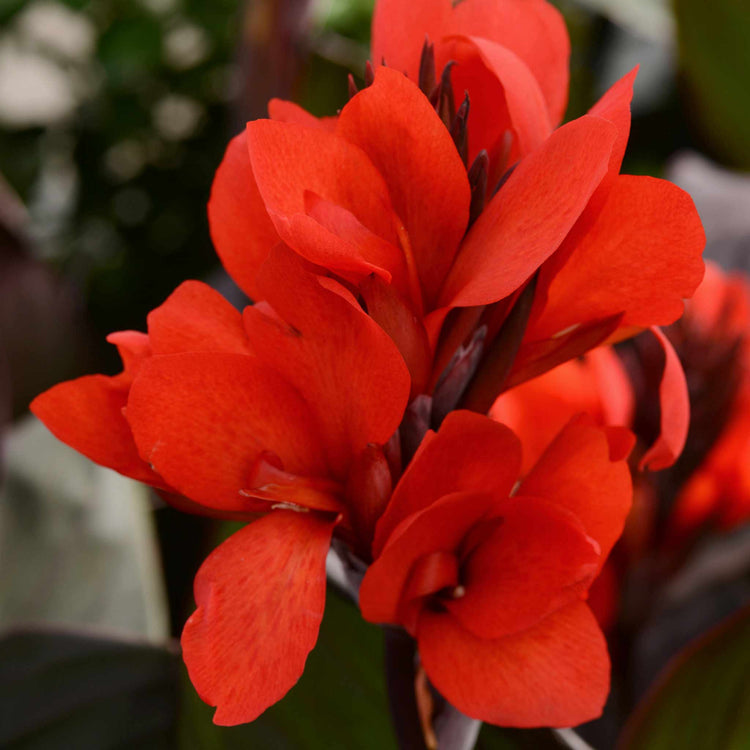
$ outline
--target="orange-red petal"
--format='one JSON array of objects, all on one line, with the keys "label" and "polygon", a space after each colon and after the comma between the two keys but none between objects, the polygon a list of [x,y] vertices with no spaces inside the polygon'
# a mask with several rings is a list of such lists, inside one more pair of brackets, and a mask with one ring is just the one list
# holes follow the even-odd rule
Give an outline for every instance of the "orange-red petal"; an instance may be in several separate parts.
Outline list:
[{"label": "orange-red petal", "polygon": [[623,459],[612,461],[610,454],[610,445],[606,432],[592,425],[589,418],[578,418],[571,421],[550,445],[522,483],[519,494],[537,496],[558,504],[573,513],[582,523],[588,534],[600,544],[602,564],[622,532],[632,501],[632,485],[627,462]]},{"label": "orange-red petal", "polygon": [[166,354],[195,351],[249,353],[247,337],[242,322],[241,314],[221,295],[206,284],[196,281],[188,281],[181,284],[164,303],[148,315],[149,340],[154,354]]},{"label": "orange-red petal", "polygon": [[655,471],[666,468],[674,463],[681,453],[687,439],[690,417],[690,404],[687,383],[682,366],[672,345],[660,329],[653,327],[651,331],[659,343],[664,353],[665,362],[659,388],[660,414],[660,434],[655,442],[642,457],[638,468]]},{"label": "orange-red petal", "polygon": [[286,471],[307,476],[327,476],[328,470],[320,428],[301,394],[275,371],[251,356],[226,353],[188,353],[155,357],[144,364],[131,389],[127,407],[127,416],[140,453],[175,489],[200,504],[221,510],[254,510],[250,500],[239,493],[249,487],[249,478],[255,462],[263,451],[270,451],[280,458]]},{"label": "orange-red petal", "polygon": [[465,168],[450,135],[427,98],[414,83],[396,70],[381,67],[376,71],[374,83],[353,97],[343,109],[338,120],[337,133],[363,150],[386,181],[394,212],[403,224],[419,274],[428,310],[431,305],[451,264],[467,225],[469,216],[470,190]]},{"label": "orange-red petal", "polygon": [[465,591],[460,598],[448,599],[443,604],[465,629],[482,638],[497,638],[519,632],[533,626],[544,617],[581,596],[595,576],[600,558],[598,544],[588,537],[580,521],[560,506],[539,498],[518,496],[504,500],[492,508],[493,528],[469,556],[461,560],[460,584]]},{"label": "orange-red petal", "polygon": [[422,663],[432,683],[451,704],[470,717],[504,726],[527,727],[545,726],[560,727],[573,726],[595,718],[601,714],[609,689],[610,666],[605,639],[588,607],[584,603],[576,602],[556,611],[528,630],[498,639],[483,639],[471,634],[450,615],[424,610],[418,624],[417,639]]},{"label": "orange-red petal", "polygon": [[[284,241],[309,260],[330,269],[367,275],[372,272],[374,259],[355,251],[357,246],[317,221],[310,213],[310,195],[347,211],[371,233],[394,245],[394,257],[399,259],[394,219],[387,187],[383,178],[363,150],[336,134],[292,123],[258,120],[248,124],[247,131],[250,159],[259,190],[276,230]],[[384,268],[389,273],[399,272],[397,268]]]},{"label": "orange-red petal", "polygon": [[342,481],[354,456],[372,442],[385,444],[398,427],[406,407],[410,386],[409,372],[400,353],[388,335],[360,309],[353,306],[348,300],[320,283],[317,276],[304,269],[300,259],[286,248],[276,248],[259,275],[259,286],[285,325],[251,307],[245,309],[245,326],[254,351],[267,367],[274,369],[303,396],[309,414],[314,414],[333,475]]},{"label": "orange-red petal", "polygon": [[307,656],[315,644],[324,609],[326,584],[325,563],[334,523],[312,514],[276,511],[240,530],[221,545],[206,559],[197,574],[194,587],[197,609],[185,624],[181,642],[190,678],[203,701],[217,707],[213,722],[222,725],[233,725],[250,722],[286,694],[302,674]]},{"label": "orange-red petal", "polygon": [[225,268],[241,289],[253,299],[258,298],[254,280],[257,270],[269,251],[279,240],[278,236],[259,192],[249,159],[246,133],[244,131],[231,140],[215,176],[208,205],[208,216],[212,239],[216,250]]},{"label": "orange-red petal", "polygon": [[575,223],[606,172],[617,132],[614,125],[599,118],[584,116],[556,130],[544,144],[520,162],[506,183],[489,203],[466,237],[441,294],[441,303],[456,306],[480,305],[498,301],[517,289],[558,247]]},{"label": "orange-red petal", "polygon": [[449,413],[437,434],[428,434],[398,483],[388,508],[377,525],[373,551],[377,555],[396,526],[410,515],[427,507],[441,497],[453,492],[488,492],[502,498],[507,497],[518,477],[521,459],[521,449],[518,439],[509,429],[482,415],[460,410]]},{"label": "orange-red petal", "polygon": [[371,622],[386,623],[399,623],[399,605],[413,567],[419,559],[435,552],[455,552],[468,531],[494,504],[495,498],[492,494],[472,492],[446,492],[440,499],[403,521],[393,532],[386,545],[368,569],[360,588],[360,607],[364,618]]},{"label": "orange-red petal", "polygon": [[541,299],[546,299],[543,309],[534,312],[528,335],[531,340],[551,337],[573,325],[624,312],[621,327],[670,324],[683,313],[683,300],[693,294],[703,276],[702,252],[705,242],[703,229],[690,195],[668,182],[644,176],[620,176],[612,183],[607,200],[591,226],[578,225],[568,237],[559,252],[542,270],[539,281]]}]

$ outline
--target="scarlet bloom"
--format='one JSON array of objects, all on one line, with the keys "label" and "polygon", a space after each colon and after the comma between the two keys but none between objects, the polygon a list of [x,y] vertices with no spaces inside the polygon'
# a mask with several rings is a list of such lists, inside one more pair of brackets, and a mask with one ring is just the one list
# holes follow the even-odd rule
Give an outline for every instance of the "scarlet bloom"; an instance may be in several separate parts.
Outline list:
[{"label": "scarlet bloom", "polygon": [[560,433],[514,492],[521,465],[521,445],[509,428],[470,412],[451,412],[438,432],[428,434],[395,490],[389,506],[376,527],[374,558],[360,589],[360,606],[366,620],[401,624],[416,638],[423,667],[437,690],[468,716],[499,724],[517,726],[571,726],[600,715],[609,685],[609,662],[604,638],[585,602],[587,590],[620,533],[630,505],[630,476],[625,457],[630,446],[622,430],[601,431],[584,419],[573,420]]},{"label": "scarlet bloom", "polygon": [[[369,315],[389,333],[403,355],[412,376],[412,396],[433,391],[459,346],[477,336],[477,371],[487,375],[464,395],[466,407],[486,412],[501,387],[518,384],[609,339],[622,339],[647,326],[674,322],[702,277],[703,231],[690,197],[670,183],[650,178],[618,175],[630,126],[629,105],[634,74],[624,77],[587,115],[551,132],[504,175],[499,185],[477,183],[476,169],[468,171],[444,122],[419,87],[395,69],[379,67],[372,84],[352,97],[335,121],[320,122],[298,109],[276,104],[270,110],[278,119],[254,121],[231,143],[216,176],[209,208],[213,238],[225,266],[248,295],[259,298],[254,278],[269,249],[279,239],[326,274],[348,285]],[[519,306],[525,307],[520,346],[509,347],[500,333]],[[501,350],[518,349],[511,371],[499,378],[492,351],[494,341]]]},{"label": "scarlet bloom", "polygon": [[[390,493],[390,473],[381,447],[399,426],[409,391],[409,375],[396,348],[376,324],[356,310],[346,290],[306,272],[296,256],[277,247],[271,264],[259,273],[258,284],[268,302],[245,309],[242,315],[211,289],[194,281],[185,283],[149,317],[149,335],[128,332],[111,337],[123,354],[125,369],[118,377],[90,376],[56,386],[33,402],[32,411],[62,440],[98,462],[169,492],[168,500],[185,509],[244,520],[267,514],[240,530],[210,555],[195,578],[196,609],[182,635],[184,657],[193,683],[203,699],[218,708],[214,720],[221,725],[249,722],[283,696],[301,675],[307,655],[315,644],[325,600],[325,558],[334,532],[356,550],[369,549],[374,523]],[[380,493],[359,491],[386,483]]]}]

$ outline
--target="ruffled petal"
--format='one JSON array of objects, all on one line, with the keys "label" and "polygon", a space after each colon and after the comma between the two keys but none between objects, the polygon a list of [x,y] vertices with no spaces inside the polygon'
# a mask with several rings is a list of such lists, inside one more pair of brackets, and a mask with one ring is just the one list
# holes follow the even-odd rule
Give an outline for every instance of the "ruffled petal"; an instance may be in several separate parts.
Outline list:
[{"label": "ruffled petal", "polygon": [[467,0],[456,4],[448,0],[378,0],[373,18],[372,35],[372,59],[378,64],[384,59],[388,66],[404,72],[414,81],[418,80],[420,56],[426,36],[438,46],[444,37],[456,35],[481,37],[508,48],[527,65],[537,80],[547,103],[552,123],[557,124],[562,119],[567,102],[568,90],[570,45],[564,19],[552,5],[542,0]]},{"label": "ruffled petal", "polygon": [[[468,91],[470,103],[469,124],[469,164],[481,149],[486,149],[494,163],[490,170],[489,184],[494,185],[501,175],[495,171],[498,160],[505,162],[505,167],[539,147],[552,131],[550,117],[544,97],[536,80],[524,62],[509,49],[478,36],[451,38],[443,47],[441,53],[445,60],[458,60],[459,64],[450,72],[455,92]],[[512,134],[508,152],[503,154],[506,130]]]},{"label": "ruffled petal", "polygon": [[460,410],[449,413],[437,434],[428,433],[400,480],[387,509],[377,525],[373,551],[377,555],[396,526],[408,516],[429,506],[441,497],[453,492],[475,492],[492,493],[502,498],[507,497],[518,477],[521,459],[521,449],[518,439],[509,429],[482,415]]},{"label": "ruffled petal", "polygon": [[320,428],[301,394],[275,371],[251,356],[227,353],[187,353],[155,357],[144,364],[130,391],[126,412],[140,453],[177,491],[212,509],[245,511],[255,509],[251,501],[239,493],[250,486],[254,467],[264,452],[271,452],[281,460],[286,471],[296,475],[324,477],[329,474]]},{"label": "ruffled petal", "polygon": [[305,270],[300,259],[286,248],[278,247],[260,273],[259,283],[264,295],[284,324],[249,306],[244,313],[246,330],[253,349],[267,366],[274,369],[304,397],[308,412],[314,414],[333,474],[343,481],[353,457],[371,443],[385,444],[398,426],[405,410],[410,389],[410,376],[402,356],[388,335],[371,319],[339,294],[322,285],[317,276]]},{"label": "ruffled petal", "polygon": [[221,725],[233,725],[250,722],[286,694],[302,674],[307,656],[315,644],[324,609],[326,584],[325,563],[334,523],[312,514],[276,511],[242,529],[227,540],[206,559],[197,574],[194,587],[197,609],[186,623],[181,640],[184,658],[192,682],[203,700],[216,708],[214,723]]},{"label": "ruffled petal", "polygon": [[[337,206],[350,214],[371,233],[394,246],[394,259],[400,260],[395,221],[386,184],[376,168],[362,150],[339,135],[293,123],[259,120],[247,124],[247,134],[251,163],[261,196],[277,231],[284,241],[309,260],[332,270],[355,271],[363,276],[372,272],[376,259],[365,255],[352,249],[359,246],[348,237],[336,234],[330,224],[321,224],[312,214],[320,201]],[[391,274],[400,274],[400,268],[385,268]]]},{"label": "ruffled petal", "polygon": [[573,603],[548,616],[532,628],[517,634],[497,639],[481,639],[465,630],[452,616],[424,610],[419,622],[417,636],[420,655],[427,675],[438,690],[451,704],[470,717],[504,726],[525,727],[547,726],[568,728],[593,719],[601,714],[609,689],[610,666],[605,639],[588,607],[582,603]]},{"label": "ruffled petal", "polygon": [[332,132],[336,129],[337,117],[326,117],[318,118],[308,112],[302,107],[295,103],[290,101],[273,98],[268,103],[269,118],[276,121],[296,123],[308,127]]},{"label": "ruffled petal", "polygon": [[631,505],[632,487],[629,468],[625,459],[612,460],[608,438],[604,431],[592,425],[589,418],[577,418],[569,423],[547,449],[523,482],[518,494],[536,496],[558,504],[574,514],[582,523],[588,534],[600,544],[602,564],[622,532]]},{"label": "ruffled petal", "polygon": [[644,176],[619,176],[612,185],[606,202],[591,226],[580,225],[573,230],[552,262],[543,268],[539,279],[540,299],[546,299],[542,310],[534,310],[528,334],[531,340],[551,337],[571,326],[623,312],[620,327],[659,325],[671,323],[683,313],[683,299],[691,296],[702,279],[704,266],[701,256],[705,243],[705,234],[690,195],[668,182]]},{"label": "ruffled petal", "polygon": [[571,513],[548,501],[530,497],[513,497],[492,508],[493,522],[477,548],[461,561],[460,585],[465,590],[460,598],[447,599],[444,605],[468,631],[483,638],[497,638],[519,632],[533,626],[546,616],[580,597],[594,578],[600,558],[598,545],[587,536],[582,525]]},{"label": "ruffled petal", "polygon": [[451,264],[468,223],[470,198],[470,190],[465,168],[450,135],[426,97],[413,82],[397,71],[381,67],[376,71],[374,83],[353,97],[342,111],[338,122],[337,133],[363,150],[386,181],[394,211],[402,223],[407,236],[401,238],[402,247],[406,241],[411,246],[403,251],[412,253],[429,309]]},{"label": "ruffled petal", "polygon": [[469,529],[488,511],[495,501],[494,496],[484,493],[456,492],[444,496],[430,506],[410,516],[395,529],[383,550],[368,569],[360,587],[360,607],[364,618],[371,622],[384,623],[400,623],[399,607],[412,567],[420,558],[435,552],[452,552],[456,550]]},{"label": "ruffled petal", "polygon": [[606,172],[617,132],[615,126],[599,118],[584,116],[556,130],[542,146],[520,162],[506,183],[494,197],[468,233],[441,294],[442,303],[457,306],[481,305],[498,301],[516,290],[559,246],[578,218]]},{"label": "ruffled petal", "polygon": [[148,315],[149,337],[154,354],[167,354],[196,351],[211,352],[249,353],[248,344],[240,313],[217,292],[203,282],[187,281],[180,285],[163,304]]},{"label": "ruffled petal", "polygon": [[258,189],[249,159],[246,133],[242,132],[231,140],[215,176],[208,205],[208,215],[211,235],[216,251],[228,273],[249,297],[256,299],[255,277],[257,270],[269,251],[279,240]]},{"label": "ruffled petal", "polygon": [[550,3],[545,0],[467,0],[453,5],[453,13],[443,34],[458,34],[485,38],[509,49],[523,61],[535,76],[547,102],[552,124],[556,126],[562,119],[567,105],[568,93],[570,43],[565,22],[560,12]]}]

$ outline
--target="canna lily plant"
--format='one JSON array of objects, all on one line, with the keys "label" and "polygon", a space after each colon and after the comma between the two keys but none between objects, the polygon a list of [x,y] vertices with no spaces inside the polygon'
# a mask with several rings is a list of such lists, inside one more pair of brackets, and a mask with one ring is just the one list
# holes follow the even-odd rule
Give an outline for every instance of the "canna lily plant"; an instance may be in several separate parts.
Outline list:
[{"label": "canna lily plant", "polygon": [[[585,599],[622,530],[633,493],[627,459],[635,441],[624,416],[618,427],[575,415],[534,437],[524,410],[511,430],[497,398],[514,386],[533,388],[540,375],[599,346],[675,320],[702,278],[703,230],[689,196],[665,181],[618,174],[629,134],[633,73],[618,82],[588,114],[558,128],[567,98],[568,40],[561,17],[545,0],[477,0],[401,3],[385,0],[375,8],[372,69],[337,117],[318,119],[290,102],[271,101],[270,119],[254,121],[230,143],[216,175],[208,208],[213,239],[222,264],[254,302],[240,312],[200,282],[186,282],[148,317],[148,331],[112,334],[124,364],[119,376],[94,375],[58,385],[35,400],[31,410],[61,439],[93,460],[154,487],[166,501],[183,510],[248,522],[206,559],[195,580],[196,609],[182,632],[183,653],[192,682],[221,725],[250,722],[293,687],[317,638],[325,600],[327,554],[331,545],[362,582],[359,601],[364,619],[399,626],[416,647],[425,678],[447,701],[469,717],[509,726],[570,726],[600,715],[609,687],[609,663],[605,642]],[[686,381],[669,341],[654,328],[664,354],[659,435],[641,450],[641,465],[654,469],[672,464],[684,444],[688,415]]]}]

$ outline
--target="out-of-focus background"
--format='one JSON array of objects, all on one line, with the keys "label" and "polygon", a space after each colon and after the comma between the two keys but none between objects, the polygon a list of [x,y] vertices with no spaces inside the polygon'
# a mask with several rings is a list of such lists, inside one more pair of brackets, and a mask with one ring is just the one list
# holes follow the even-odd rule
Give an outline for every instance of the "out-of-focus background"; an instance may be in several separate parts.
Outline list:
[{"label": "out-of-focus background", "polygon": [[[187,277],[207,280],[240,305],[243,297],[221,269],[211,247],[205,209],[213,175],[228,141],[248,119],[264,116],[270,96],[293,99],[319,115],[332,114],[347,101],[347,72],[361,78],[367,58],[373,0],[1,0],[0,5],[0,422],[4,427],[0,515],[0,746],[16,748],[392,748],[381,665],[382,645],[378,629],[363,623],[350,605],[331,592],[320,640],[301,682],[287,698],[248,728],[218,729],[186,681],[174,642],[192,606],[191,581],[202,559],[231,528],[168,509],[139,485],[93,465],[56,441],[26,413],[31,398],[58,381],[92,372],[117,372],[118,358],[103,338],[114,330],[145,328],[145,315]],[[709,238],[707,254],[729,267],[750,267],[750,138],[750,8],[744,0],[558,0],[573,41],[569,118],[579,116],[619,77],[640,63],[633,109],[633,127],[623,172],[669,177],[694,195]],[[750,559],[746,534],[738,533],[718,582],[703,570],[702,629],[750,600]],[[676,609],[656,623],[635,667],[639,695],[675,649],[696,636]],[[479,748],[543,748],[559,746],[549,733],[483,730]],[[586,734],[601,749],[613,746],[618,721],[614,719]],[[750,747],[750,699],[747,686],[733,709],[748,731],[739,747]],[[719,682],[736,662],[730,658],[713,678]],[[707,574],[713,596],[705,598]]]}]

